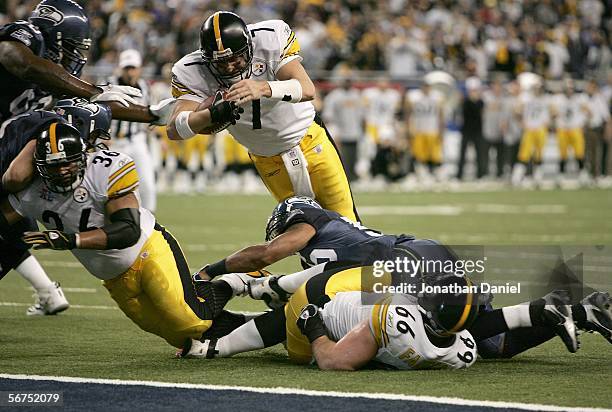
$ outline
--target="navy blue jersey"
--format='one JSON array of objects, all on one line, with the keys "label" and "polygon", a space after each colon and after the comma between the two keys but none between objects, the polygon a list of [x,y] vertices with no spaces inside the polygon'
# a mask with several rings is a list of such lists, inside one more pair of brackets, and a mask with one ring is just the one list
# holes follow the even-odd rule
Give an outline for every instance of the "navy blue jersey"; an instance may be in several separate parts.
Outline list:
[{"label": "navy blue jersey", "polygon": [[[0,123],[15,115],[42,108],[51,101],[50,93],[43,91],[35,84],[21,79],[8,72],[4,66],[0,64]],[[19,21],[0,26],[0,42],[9,41],[18,42],[26,46],[37,56],[43,57],[45,51],[45,47],[42,34],[36,27],[25,21]]]},{"label": "navy blue jersey", "polygon": [[[34,111],[30,113],[25,113],[11,118],[0,125],[0,177],[5,173],[11,163],[26,145],[30,141],[36,139],[38,134],[48,125],[53,122],[66,122],[63,118],[54,112],[42,111]],[[0,184],[0,194],[3,192]]]},{"label": "navy blue jersey", "polygon": [[367,228],[344,217],[333,211],[322,209],[304,204],[296,204],[292,210],[283,226],[283,232],[292,225],[299,223],[307,223],[314,227],[316,234],[299,253],[302,260],[306,265],[310,266],[326,262],[337,262],[343,265],[364,265],[371,264],[373,260],[384,259],[387,253],[392,250],[399,237],[392,235],[385,235],[377,231]]}]

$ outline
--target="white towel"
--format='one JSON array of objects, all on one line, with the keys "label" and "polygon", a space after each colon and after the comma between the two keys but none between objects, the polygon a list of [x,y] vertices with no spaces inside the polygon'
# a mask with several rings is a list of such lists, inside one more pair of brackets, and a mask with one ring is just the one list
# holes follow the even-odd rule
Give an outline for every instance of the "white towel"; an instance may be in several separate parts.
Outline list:
[{"label": "white towel", "polygon": [[281,154],[281,156],[292,184],[295,196],[306,196],[314,199],[315,197],[312,187],[308,171],[308,164],[304,155],[300,147],[296,145],[295,147]]}]

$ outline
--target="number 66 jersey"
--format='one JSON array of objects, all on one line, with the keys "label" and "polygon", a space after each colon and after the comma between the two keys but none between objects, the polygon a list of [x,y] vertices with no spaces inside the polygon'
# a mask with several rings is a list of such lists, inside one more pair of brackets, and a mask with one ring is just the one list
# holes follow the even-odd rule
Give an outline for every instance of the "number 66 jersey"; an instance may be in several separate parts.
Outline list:
[{"label": "number 66 jersey", "polygon": [[[361,292],[342,292],[336,294],[332,300],[325,305],[321,312],[325,324],[333,340],[338,341],[360,322],[367,320],[378,345],[379,349],[373,360],[398,369],[422,369],[449,368],[456,369],[469,367],[476,361],[477,350],[474,339],[467,330],[456,333],[453,340],[445,347],[434,345],[428,337],[415,297],[401,294],[395,294],[375,301],[380,295]],[[372,305],[363,303],[371,299],[376,303]]]},{"label": "number 66 jersey", "polygon": [[[49,229],[55,229],[71,233],[81,232],[100,228],[109,222],[106,216],[105,207],[108,200],[130,193],[136,193],[139,181],[134,162],[131,158],[122,153],[102,150],[88,155],[86,171],[81,185],[71,192],[65,193],[57,193],[50,191],[40,177],[35,178],[31,185],[21,192],[8,197],[13,208],[22,216],[35,219]],[[122,249],[96,250],[90,249],[75,249],[71,251],[74,255],[91,274],[102,280],[111,279],[127,271],[137,258],[143,246],[153,231],[155,220],[151,212],[141,207],[140,212],[141,235],[137,243],[130,247]]]}]

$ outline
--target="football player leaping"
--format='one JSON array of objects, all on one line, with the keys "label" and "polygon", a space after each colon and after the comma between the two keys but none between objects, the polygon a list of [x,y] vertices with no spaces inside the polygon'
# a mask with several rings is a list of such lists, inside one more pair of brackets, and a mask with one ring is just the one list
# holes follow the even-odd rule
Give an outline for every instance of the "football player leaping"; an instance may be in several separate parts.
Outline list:
[{"label": "football player leaping", "polygon": [[[214,317],[222,313],[222,307],[231,296],[231,289],[227,283],[220,281],[200,283],[198,294],[207,298],[198,298],[184,257],[177,241],[155,219],[149,211],[141,207],[137,191],[139,181],[133,160],[121,153],[104,150],[88,153],[77,129],[64,123],[51,122],[36,139],[35,162],[38,174],[27,188],[0,203],[0,232],[7,230],[8,226],[24,218],[34,218],[50,230],[26,233],[24,240],[39,249],[70,250],[89,272],[104,281],[104,285],[122,310],[142,329],[160,336],[172,345],[180,348],[187,337],[198,339],[210,326]],[[225,314],[227,322],[237,321],[237,325],[244,322],[244,316]]]},{"label": "football player leaping", "polygon": [[[406,235],[386,235],[350,221],[334,212],[323,209],[312,199],[295,197],[281,202],[273,211],[266,228],[266,243],[247,247],[218,262],[204,267],[199,273],[199,277],[210,278],[228,273],[223,279],[231,285],[236,294],[247,293],[258,299],[283,301],[301,285],[322,271],[337,267],[350,268],[371,265],[378,260],[393,260],[398,252],[408,251],[409,259],[419,261],[449,261],[457,258],[449,248],[433,240],[419,239]],[[551,339],[561,332],[565,344],[572,353],[578,348],[575,333],[547,327],[538,327],[527,330],[513,330],[499,329],[497,325],[505,325],[498,317],[489,302],[481,306],[482,315],[478,326],[487,325],[487,337],[476,341],[481,356],[490,358],[511,357]],[[586,330],[596,330],[612,342],[612,327],[606,307],[611,302],[605,293],[595,292],[584,299],[582,304],[573,305],[571,313],[579,328]],[[249,272],[261,269],[293,254],[300,254],[303,265],[311,268],[288,276],[271,276],[257,280],[232,272]],[[343,277],[348,290],[360,290],[363,278],[361,270],[353,270],[353,275]],[[498,330],[496,334],[489,334],[489,330]],[[598,320],[598,313],[604,317]],[[565,298],[554,298],[561,301]]]},{"label": "football player leaping", "polygon": [[[285,22],[278,20],[265,21],[248,25],[236,14],[222,11],[213,14],[203,24],[200,35],[200,49],[185,56],[173,66],[172,93],[178,100],[169,122],[168,135],[172,140],[187,139],[210,128],[230,124],[229,131],[238,141],[247,148],[259,174],[273,196],[279,201],[294,195],[306,195],[315,199],[328,209],[333,210],[354,221],[358,220],[347,178],[334,143],[318,117],[311,102],[315,93],[315,87],[301,64],[300,47],[294,33]],[[215,95],[212,107],[198,110],[200,103]]]}]

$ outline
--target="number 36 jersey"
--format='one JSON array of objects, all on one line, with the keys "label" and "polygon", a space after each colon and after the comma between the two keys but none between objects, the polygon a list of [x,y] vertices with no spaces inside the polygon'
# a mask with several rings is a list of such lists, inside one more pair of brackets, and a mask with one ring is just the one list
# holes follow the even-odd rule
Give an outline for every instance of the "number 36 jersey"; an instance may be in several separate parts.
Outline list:
[{"label": "number 36 jersey", "polygon": [[[38,220],[49,229],[55,229],[71,233],[80,232],[100,228],[109,223],[105,213],[105,207],[108,200],[130,193],[136,193],[139,181],[134,162],[129,156],[120,153],[108,151],[100,151],[88,154],[87,167],[82,184],[72,192],[63,194],[50,191],[41,178],[36,178],[28,188],[14,195],[9,196],[10,203],[20,215]],[[141,207],[140,212],[141,235],[136,244],[128,248],[103,250],[83,249],[75,249],[71,252],[91,274],[103,280],[111,279],[127,271],[139,255],[141,249],[153,231],[155,221],[152,213]]]},{"label": "number 36 jersey", "polygon": [[[314,106],[309,102],[291,103],[286,101],[264,98],[247,103],[243,106],[244,112],[236,124],[228,127],[232,136],[252,153],[262,156],[275,156],[296,146],[305,135],[315,116]],[[253,45],[252,73],[250,79],[258,81],[274,81],[279,69],[289,62],[295,60],[301,61],[299,44],[294,33],[286,23],[280,20],[269,20],[246,26],[251,34]],[[199,103],[213,95],[220,87],[201,57],[199,50],[186,55],[173,66],[172,93],[175,98],[194,101]]]},{"label": "number 36 jersey", "polygon": [[438,347],[430,341],[425,330],[421,313],[418,309],[416,297],[398,294],[388,296],[372,305],[367,305],[363,302],[381,295],[359,292],[342,292],[336,294],[332,300],[326,304],[322,310],[322,316],[333,340],[338,341],[362,321],[368,321],[379,348],[374,360],[397,369],[467,368],[475,362],[477,353],[475,341],[467,329],[457,333],[453,342],[448,347]]}]

